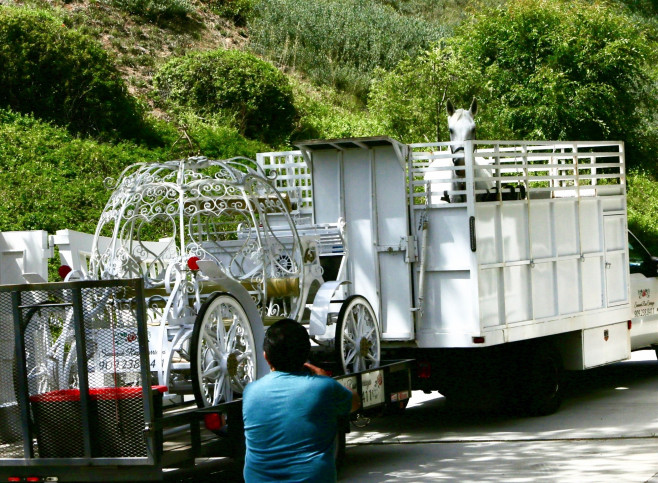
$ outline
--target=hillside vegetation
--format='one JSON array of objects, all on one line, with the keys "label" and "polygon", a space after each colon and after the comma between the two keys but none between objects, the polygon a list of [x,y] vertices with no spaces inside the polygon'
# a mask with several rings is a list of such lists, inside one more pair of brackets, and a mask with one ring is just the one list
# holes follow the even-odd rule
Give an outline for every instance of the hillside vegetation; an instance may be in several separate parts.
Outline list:
[{"label": "hillside vegetation", "polygon": [[513,2],[476,0],[101,0],[5,0],[0,3],[0,192],[5,200],[0,206],[0,230],[70,228],[91,231],[108,195],[102,181],[137,161],[170,159],[193,154],[222,158],[290,148],[294,139],[389,135],[406,142],[447,140],[444,106],[447,97],[464,106],[476,95],[480,102],[478,137],[485,139],[612,139],[626,142],[630,224],[658,254],[657,143],[658,18],[655,3],[649,0],[592,1],[522,0]]}]

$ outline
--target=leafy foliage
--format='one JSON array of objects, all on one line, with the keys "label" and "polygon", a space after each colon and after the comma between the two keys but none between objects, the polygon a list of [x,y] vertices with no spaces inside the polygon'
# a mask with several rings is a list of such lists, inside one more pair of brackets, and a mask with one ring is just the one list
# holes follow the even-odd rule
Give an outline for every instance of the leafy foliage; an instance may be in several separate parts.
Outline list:
[{"label": "leafy foliage", "polygon": [[316,87],[300,79],[294,79],[292,83],[296,106],[299,116],[297,126],[291,139],[330,139],[348,137],[370,136],[379,134],[379,127],[367,110],[361,109],[359,101],[351,96],[339,93],[328,87]]},{"label": "leafy foliage", "polygon": [[463,20],[475,10],[476,10],[484,5],[504,3],[505,0],[495,1],[497,0],[379,0],[382,4],[387,5],[393,8],[402,15],[422,18],[430,22],[439,23],[445,26],[456,25]]},{"label": "leafy foliage", "polygon": [[[648,92],[651,81],[647,74],[646,65],[652,53],[643,34],[624,16],[599,4],[590,5],[579,2],[551,2],[542,0],[511,2],[504,8],[497,8],[477,17],[476,21],[459,29],[459,41],[465,61],[479,66],[483,81],[481,94],[492,107],[488,110],[490,120],[496,118],[496,124],[506,126],[520,137],[538,139],[628,139],[628,133],[640,123],[640,106],[656,102],[656,95]],[[489,127],[491,134],[497,134],[492,122]]]},{"label": "leafy foliage", "polygon": [[241,134],[251,138],[273,143],[280,142],[288,136],[292,130],[295,117],[292,90],[286,77],[273,66],[248,53],[235,50],[217,50],[206,52],[195,52],[179,58],[174,58],[162,67],[154,78],[154,84],[159,96],[171,106],[189,108],[199,115],[209,117],[220,113],[232,121]]},{"label": "leafy foliage", "polygon": [[0,108],[9,108],[22,113],[31,113],[40,118],[67,127],[76,133],[96,135],[105,137],[134,139],[147,134],[143,119],[143,112],[136,101],[128,93],[124,82],[109,56],[97,42],[68,28],[55,16],[44,11],[0,6],[0,102]]},{"label": "leafy foliage", "polygon": [[0,110],[0,171],[0,198],[12,202],[0,204],[0,231],[40,229],[53,233],[58,229],[69,228],[93,233],[97,221],[110,193],[105,188],[103,182],[106,177],[118,175],[124,167],[136,162],[161,160],[162,153],[157,150],[149,150],[124,141],[116,145],[104,144],[88,139],[73,138],[66,130],[38,120],[33,117]]},{"label": "leafy foliage", "polygon": [[407,56],[415,56],[441,35],[439,28],[419,19],[399,15],[392,8],[383,6],[371,1],[341,0],[329,0],[320,2],[312,0],[261,0],[256,8],[254,18],[249,24],[251,35],[251,46],[258,53],[269,57],[278,63],[300,70],[317,82],[350,91],[364,98],[368,90],[372,73],[376,67],[391,69]]},{"label": "leafy foliage", "polygon": [[474,93],[473,86],[479,82],[478,73],[472,66],[461,61],[447,39],[417,58],[403,61],[390,73],[380,70],[369,95],[368,106],[373,117],[378,121],[382,131],[404,142],[420,142],[445,141],[449,140],[445,118],[445,103],[448,97],[466,99]]},{"label": "leafy foliage", "polygon": [[638,170],[628,173],[627,180],[628,222],[629,227],[643,242],[653,255],[658,254],[658,225],[655,220],[658,220],[658,183],[655,178],[645,171]]},{"label": "leafy foliage", "polygon": [[523,0],[483,12],[458,29],[456,35],[412,62],[403,63],[393,72],[384,76],[374,88],[369,104],[386,130],[404,138],[421,135],[432,140],[437,132],[435,124],[441,118],[432,112],[441,107],[444,93],[461,105],[467,105],[475,93],[482,100],[478,123],[480,138],[573,139],[623,139],[633,144],[646,128],[647,111],[658,103],[658,99],[647,65],[652,57],[652,50],[641,30],[637,29],[627,17],[609,8],[573,2],[566,3],[541,0]]},{"label": "leafy foliage", "polygon": [[[198,148],[198,152],[209,158],[216,159],[226,159],[240,156],[252,159],[256,158],[257,153],[262,152],[270,151],[271,147],[258,141],[248,139],[239,133],[234,127],[226,125],[216,121],[205,121],[193,116],[187,116],[186,123],[188,133],[193,142]],[[191,152],[187,154],[196,154]]]},{"label": "leafy foliage", "polygon": [[219,15],[232,21],[238,26],[245,26],[252,15],[258,0],[205,0]]},{"label": "leafy foliage", "polygon": [[150,20],[184,18],[193,11],[192,7],[187,0],[111,0],[113,5],[133,15],[138,15]]}]

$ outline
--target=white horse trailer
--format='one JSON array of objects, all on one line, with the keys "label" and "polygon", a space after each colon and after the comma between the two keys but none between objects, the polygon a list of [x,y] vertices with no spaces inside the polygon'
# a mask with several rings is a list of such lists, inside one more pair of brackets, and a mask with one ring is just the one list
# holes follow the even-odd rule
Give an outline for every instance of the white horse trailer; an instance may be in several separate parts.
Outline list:
[{"label": "white horse trailer", "polygon": [[[468,141],[453,154],[449,143],[403,144],[387,136],[298,142],[299,151],[260,154],[257,161],[264,169],[277,171],[275,185],[297,205],[299,225],[339,227],[343,241],[340,276],[353,282],[344,289],[362,294],[371,304],[379,322],[384,357],[411,357],[417,361],[414,385],[416,389],[437,390],[452,399],[485,395],[509,396],[531,414],[554,412],[560,401],[560,370],[581,370],[630,358],[632,307],[631,303],[623,142],[538,142]],[[330,315],[313,333],[331,332],[332,319]],[[656,344],[658,336],[655,332],[643,344]]]}]

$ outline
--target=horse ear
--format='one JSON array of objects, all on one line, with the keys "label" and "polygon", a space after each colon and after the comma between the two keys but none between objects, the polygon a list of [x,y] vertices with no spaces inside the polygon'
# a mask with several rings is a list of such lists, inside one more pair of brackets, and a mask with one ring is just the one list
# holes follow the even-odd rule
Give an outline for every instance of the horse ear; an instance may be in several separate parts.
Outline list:
[{"label": "horse ear", "polygon": [[455,109],[450,99],[448,99],[446,103],[446,108],[448,115],[448,116],[452,116],[454,114],[455,110]]},{"label": "horse ear", "polygon": [[475,97],[474,96],[470,107],[469,110],[470,111],[472,116],[473,116],[474,118],[477,113],[477,101]]}]

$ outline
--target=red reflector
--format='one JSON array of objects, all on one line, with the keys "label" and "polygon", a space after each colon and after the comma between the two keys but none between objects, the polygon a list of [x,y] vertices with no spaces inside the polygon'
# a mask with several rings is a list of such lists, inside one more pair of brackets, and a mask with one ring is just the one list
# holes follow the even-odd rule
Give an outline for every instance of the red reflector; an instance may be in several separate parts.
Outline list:
[{"label": "red reflector", "polygon": [[188,259],[187,264],[190,269],[194,271],[199,270],[198,264],[197,263],[200,259],[199,257],[193,256]]},{"label": "red reflector", "polygon": [[419,361],[417,365],[417,377],[423,379],[429,379],[431,376],[431,364],[427,361]]},{"label": "red reflector", "polygon": [[627,326],[628,330],[631,330],[632,328],[632,320],[628,320],[627,322]]},{"label": "red reflector", "polygon": [[205,426],[208,430],[213,431],[217,431],[221,429],[226,423],[224,414],[216,413],[209,413],[204,415],[204,420]]},{"label": "red reflector", "polygon": [[19,477],[8,477],[7,481],[10,482],[20,482],[21,480],[21,478]]},{"label": "red reflector", "polygon": [[483,336],[476,336],[472,337],[473,344],[481,344],[485,342],[485,337]]},{"label": "red reflector", "polygon": [[40,477],[27,477],[26,480],[28,482],[38,482],[42,481]]},{"label": "red reflector", "polygon": [[58,272],[59,276],[63,279],[72,271],[72,268],[67,265],[63,265],[58,268]]}]

